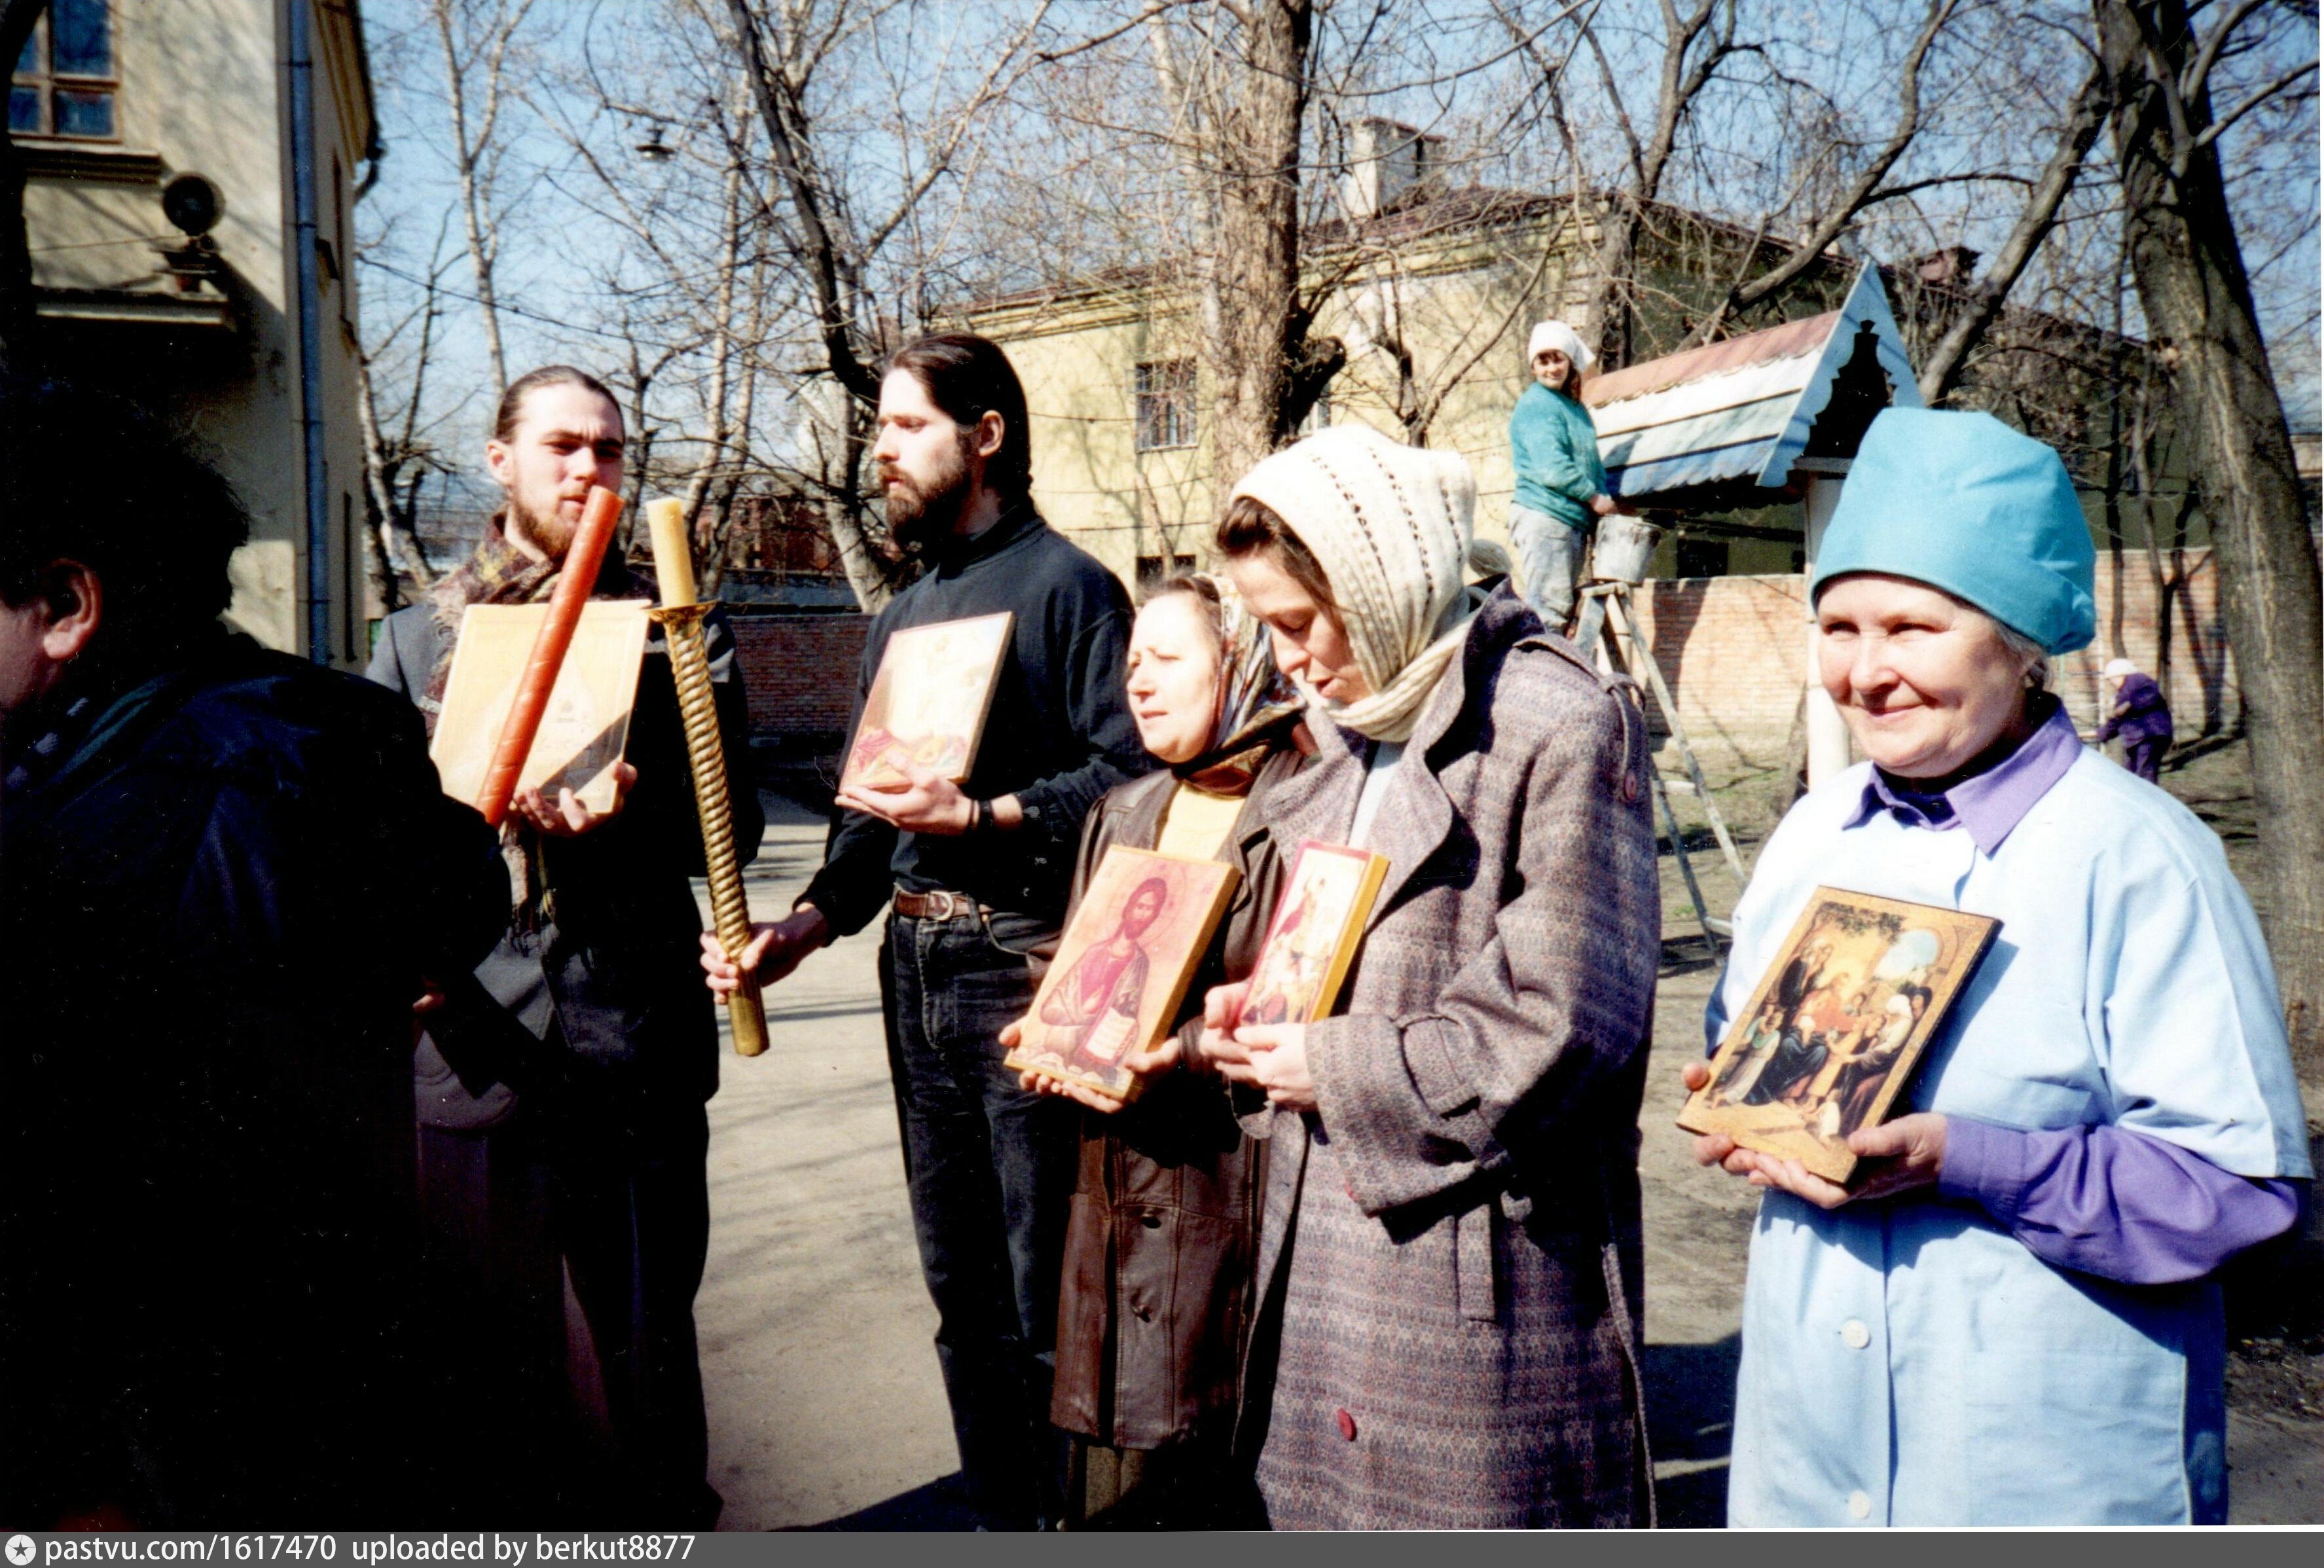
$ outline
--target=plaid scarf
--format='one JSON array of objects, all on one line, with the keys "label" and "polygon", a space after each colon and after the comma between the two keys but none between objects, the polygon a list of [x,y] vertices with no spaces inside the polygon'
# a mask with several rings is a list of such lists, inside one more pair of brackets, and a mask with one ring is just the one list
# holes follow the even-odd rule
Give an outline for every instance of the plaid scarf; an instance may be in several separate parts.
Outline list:
[{"label": "plaid scarf", "polygon": [[[546,603],[553,595],[562,572],[562,559],[536,560],[512,546],[505,535],[505,511],[491,517],[476,549],[468,560],[429,590],[432,614],[442,633],[441,650],[418,704],[431,739],[439,718],[465,613],[468,605]],[[555,918],[542,860],[540,835],[513,814],[503,822],[503,853],[511,874],[512,929],[526,933],[539,931],[544,919]],[[616,556],[609,551],[592,592],[593,599],[654,598],[652,591]]]}]

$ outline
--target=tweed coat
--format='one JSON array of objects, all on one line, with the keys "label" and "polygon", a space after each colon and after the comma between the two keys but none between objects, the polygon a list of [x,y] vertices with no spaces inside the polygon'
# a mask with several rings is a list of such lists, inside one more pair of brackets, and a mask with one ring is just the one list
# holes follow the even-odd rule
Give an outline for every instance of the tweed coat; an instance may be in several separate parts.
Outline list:
[{"label": "tweed coat", "polygon": [[[1462,653],[1427,703],[1376,818],[1370,845],[1391,862],[1340,1012],[1305,1032],[1318,1111],[1275,1113],[1258,1268],[1267,1306],[1254,1341],[1253,1395],[1238,1442],[1259,1450],[1258,1482],[1277,1528],[1621,1526],[1652,1522],[1652,1493],[1640,1386],[1637,1127],[1659,947],[1659,889],[1646,789],[1645,724],[1632,701],[1504,587],[1477,614]],[[1268,798],[1268,825],[1279,842],[1346,838],[1365,771],[1363,742],[1318,721],[1320,756]]]}]

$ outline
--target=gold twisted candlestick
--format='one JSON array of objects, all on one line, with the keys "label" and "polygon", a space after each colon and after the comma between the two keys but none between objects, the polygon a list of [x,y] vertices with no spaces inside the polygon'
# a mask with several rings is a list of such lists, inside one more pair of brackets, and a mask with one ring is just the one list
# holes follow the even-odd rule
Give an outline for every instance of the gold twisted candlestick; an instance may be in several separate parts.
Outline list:
[{"label": "gold twisted candlestick", "polygon": [[[715,605],[696,603],[690,552],[685,549],[680,503],[662,500],[649,505],[663,604],[650,613],[663,625],[691,763],[715,935],[730,958],[739,959],[751,939],[749,911],[735,852],[730,798],[703,623]],[[734,1048],[742,1056],[754,1056],[767,1050],[768,1039],[760,986],[754,974],[744,973],[742,985],[726,998]]]}]

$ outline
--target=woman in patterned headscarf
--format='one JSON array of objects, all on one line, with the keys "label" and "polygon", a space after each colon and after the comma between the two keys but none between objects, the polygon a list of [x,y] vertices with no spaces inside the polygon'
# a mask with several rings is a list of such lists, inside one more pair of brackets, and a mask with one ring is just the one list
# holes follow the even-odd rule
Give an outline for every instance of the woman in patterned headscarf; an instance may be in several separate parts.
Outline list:
[{"label": "woman in patterned headscarf", "polygon": [[1243,1134],[1229,1089],[1195,1050],[1205,990],[1250,973],[1275,903],[1283,865],[1260,819],[1259,798],[1299,767],[1300,699],[1276,671],[1267,637],[1227,585],[1206,576],[1181,576],[1164,584],[1142,606],[1130,636],[1128,691],[1144,744],[1167,769],[1117,788],[1097,805],[1084,832],[1074,890],[1075,903],[1107,850],[1117,844],[1233,863],[1241,874],[1227,916],[1189,989],[1178,1035],[1124,1059],[1148,1084],[1130,1106],[1029,1073],[1026,1086],[1071,1095],[1091,1107],[1065,1241],[1051,1420],[1074,1438],[1066,1522],[1076,1528],[1191,1528],[1257,1523],[1248,1466],[1236,1463],[1231,1444],[1250,1322],[1262,1146]]},{"label": "woman in patterned headscarf", "polygon": [[1234,485],[1214,540],[1247,605],[1268,623],[1280,665],[1308,696],[1314,762],[1268,797],[1267,826],[1286,844],[1312,838],[1360,845],[1389,862],[1335,1013],[1319,1020],[1254,1025],[1241,1019],[1244,987],[1213,992],[1202,1047],[1224,1077],[1267,1091],[1272,1115],[1250,1130],[1270,1144],[1258,1267],[1263,1315],[1247,1399],[1257,1483],[1273,1526],[1346,1529],[1628,1526],[1652,1520],[1640,1379],[1637,1121],[1661,933],[1644,724],[1635,705],[1505,586],[1480,603],[1462,580],[1476,488],[1464,461],[1347,425],[1320,432],[1264,459]]}]

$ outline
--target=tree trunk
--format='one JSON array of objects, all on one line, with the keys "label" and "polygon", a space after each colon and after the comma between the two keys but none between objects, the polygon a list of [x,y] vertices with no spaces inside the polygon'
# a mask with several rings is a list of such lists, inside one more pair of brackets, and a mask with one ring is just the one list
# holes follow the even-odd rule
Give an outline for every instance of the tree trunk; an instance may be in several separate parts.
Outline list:
[{"label": "tree trunk", "polygon": [[386,452],[378,419],[370,360],[365,356],[358,360],[357,413],[364,456],[364,491],[373,571],[383,605],[389,613],[401,606],[401,598],[393,558],[401,553],[417,585],[425,589],[434,578],[415,538],[397,539],[399,518],[394,495],[395,476]]},{"label": "tree trunk", "polygon": [[872,549],[862,509],[843,497],[826,496],[820,505],[827,533],[841,558],[842,567],[862,613],[876,615],[893,596],[896,589]]},{"label": "tree trunk", "polygon": [[[831,208],[835,205],[816,159],[812,125],[799,97],[797,82],[780,66],[782,57],[770,58],[761,28],[749,0],[729,0],[729,15],[742,55],[774,168],[790,201],[798,233],[791,249],[811,281],[825,370],[853,395],[876,404],[881,374],[861,349],[857,307],[862,291],[857,286],[863,258],[850,254]],[[834,537],[844,554],[845,543]]]},{"label": "tree trunk", "polygon": [[1217,126],[1218,221],[1210,280],[1208,360],[1213,382],[1213,484],[1219,495],[1290,434],[1285,417],[1293,361],[1304,355],[1304,320],[1298,308],[1300,153],[1307,97],[1313,0],[1251,0],[1238,90]]},{"label": "tree trunk", "polygon": [[[1637,247],[1644,224],[1644,205],[1660,198],[1661,183],[1692,106],[1735,47],[1736,9],[1730,5],[1721,10],[1718,0],[1699,0],[1692,13],[1682,16],[1672,4],[1663,5],[1664,38],[1655,123],[1642,143],[1632,135],[1629,119],[1620,115],[1620,93],[1614,67],[1591,22],[1584,23],[1582,42],[1591,49],[1611,103],[1631,144],[1630,185],[1612,192],[1600,213],[1599,288],[1585,310],[1580,332],[1609,368],[1631,364],[1636,349]],[[1575,224],[1584,221],[1579,152],[1568,130],[1567,147],[1576,167]],[[1697,42],[1708,33],[1709,44],[1689,63]]]},{"label": "tree trunk", "polygon": [[[0,372],[25,373],[36,365],[38,327],[30,247],[23,210],[27,172],[21,151],[16,146],[4,119],[0,119]],[[0,7],[0,58],[13,69],[50,0],[6,0]]]},{"label": "tree trunk", "polygon": [[2324,596],[2286,424],[2259,327],[2213,141],[2201,139],[2212,118],[2204,83],[2174,106],[2169,100],[2196,50],[2181,0],[2094,0],[2104,58],[2117,84],[2112,125],[2125,192],[2132,266],[2152,336],[2168,342],[2178,407],[2185,412],[2221,576],[2224,618],[2238,675],[2251,755],[2260,849],[2254,870],[2298,1067],[2310,1084],[2324,1079],[2324,813],[2315,804],[2324,758]]},{"label": "tree trunk", "polygon": [[873,548],[865,520],[861,477],[871,440],[872,408],[835,378],[817,378],[802,390],[800,401],[808,412],[802,430],[801,462],[816,491],[816,505],[849,585],[864,613],[875,613],[886,605],[898,587],[893,575]]}]

